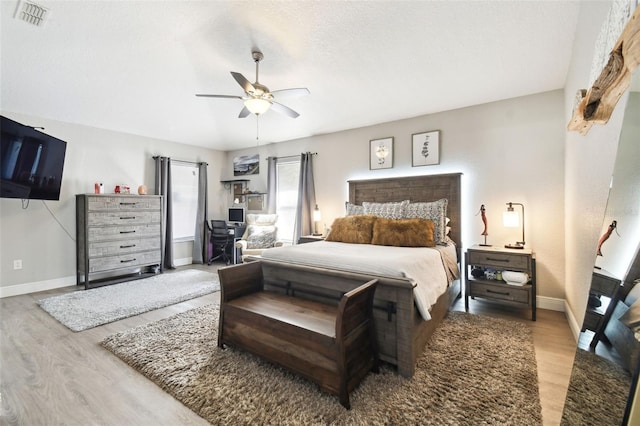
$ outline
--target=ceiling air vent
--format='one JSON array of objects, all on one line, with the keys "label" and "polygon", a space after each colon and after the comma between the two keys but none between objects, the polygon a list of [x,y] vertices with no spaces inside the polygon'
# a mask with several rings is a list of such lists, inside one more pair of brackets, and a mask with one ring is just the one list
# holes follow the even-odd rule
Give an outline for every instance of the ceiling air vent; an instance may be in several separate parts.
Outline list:
[{"label": "ceiling air vent", "polygon": [[30,1],[21,0],[18,5],[16,11],[15,18],[22,20],[30,24],[37,26],[43,26],[48,15],[49,10],[37,4]]}]

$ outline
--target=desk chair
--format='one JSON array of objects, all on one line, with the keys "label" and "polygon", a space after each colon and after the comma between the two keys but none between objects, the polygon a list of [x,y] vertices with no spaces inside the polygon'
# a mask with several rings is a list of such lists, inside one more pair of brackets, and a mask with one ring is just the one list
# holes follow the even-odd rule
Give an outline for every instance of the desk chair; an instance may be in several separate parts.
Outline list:
[{"label": "desk chair", "polygon": [[[224,220],[211,220],[211,226],[206,220],[205,222],[210,234],[210,241],[213,247],[212,257],[208,259],[208,266],[214,261],[221,258],[225,261],[226,265],[230,265],[231,261],[228,254],[228,248],[233,242],[233,237],[230,233],[226,223]],[[216,250],[220,253],[216,255]]]}]

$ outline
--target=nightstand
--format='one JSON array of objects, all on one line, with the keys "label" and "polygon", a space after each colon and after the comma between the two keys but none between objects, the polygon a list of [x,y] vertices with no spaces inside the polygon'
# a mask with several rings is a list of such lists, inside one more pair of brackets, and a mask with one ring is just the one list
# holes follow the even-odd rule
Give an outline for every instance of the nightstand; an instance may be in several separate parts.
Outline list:
[{"label": "nightstand", "polygon": [[606,338],[604,331],[615,306],[621,286],[621,280],[613,276],[608,272],[602,269],[594,269],[590,288],[590,292],[599,298],[602,304],[598,307],[587,307],[583,324],[582,331],[590,330],[595,333],[590,345],[590,349],[595,349],[599,341]]},{"label": "nightstand", "polygon": [[[465,270],[462,275],[465,282],[465,310],[468,311],[469,303],[469,298],[480,298],[491,302],[530,309],[532,321],[536,321],[536,268],[535,255],[531,249],[512,249],[480,246],[476,245],[468,249],[465,253]],[[492,271],[495,275],[503,271],[511,271],[528,273],[529,282],[521,286],[508,284],[504,281],[493,278]],[[475,278],[471,273],[475,268],[478,272]]]},{"label": "nightstand", "polygon": [[304,236],[299,237],[298,244],[308,243],[312,242],[321,241],[322,241],[326,238],[323,236],[306,235]]}]

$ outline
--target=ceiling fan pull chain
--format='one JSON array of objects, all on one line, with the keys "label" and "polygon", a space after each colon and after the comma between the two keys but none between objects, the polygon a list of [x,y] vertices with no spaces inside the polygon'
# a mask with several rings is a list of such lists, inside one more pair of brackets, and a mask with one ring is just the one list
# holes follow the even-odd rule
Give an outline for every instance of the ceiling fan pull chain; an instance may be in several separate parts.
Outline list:
[{"label": "ceiling fan pull chain", "polygon": [[[256,139],[258,142],[259,138],[259,115],[256,115]],[[258,143],[257,144],[258,146]]]}]

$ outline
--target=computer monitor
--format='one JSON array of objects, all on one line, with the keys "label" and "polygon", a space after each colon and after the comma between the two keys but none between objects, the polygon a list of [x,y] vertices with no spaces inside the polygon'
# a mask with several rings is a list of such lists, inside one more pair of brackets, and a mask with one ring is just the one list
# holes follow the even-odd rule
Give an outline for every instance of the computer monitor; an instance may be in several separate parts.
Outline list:
[{"label": "computer monitor", "polygon": [[231,223],[244,223],[245,219],[245,209],[240,207],[233,207],[228,209],[228,222]]}]

